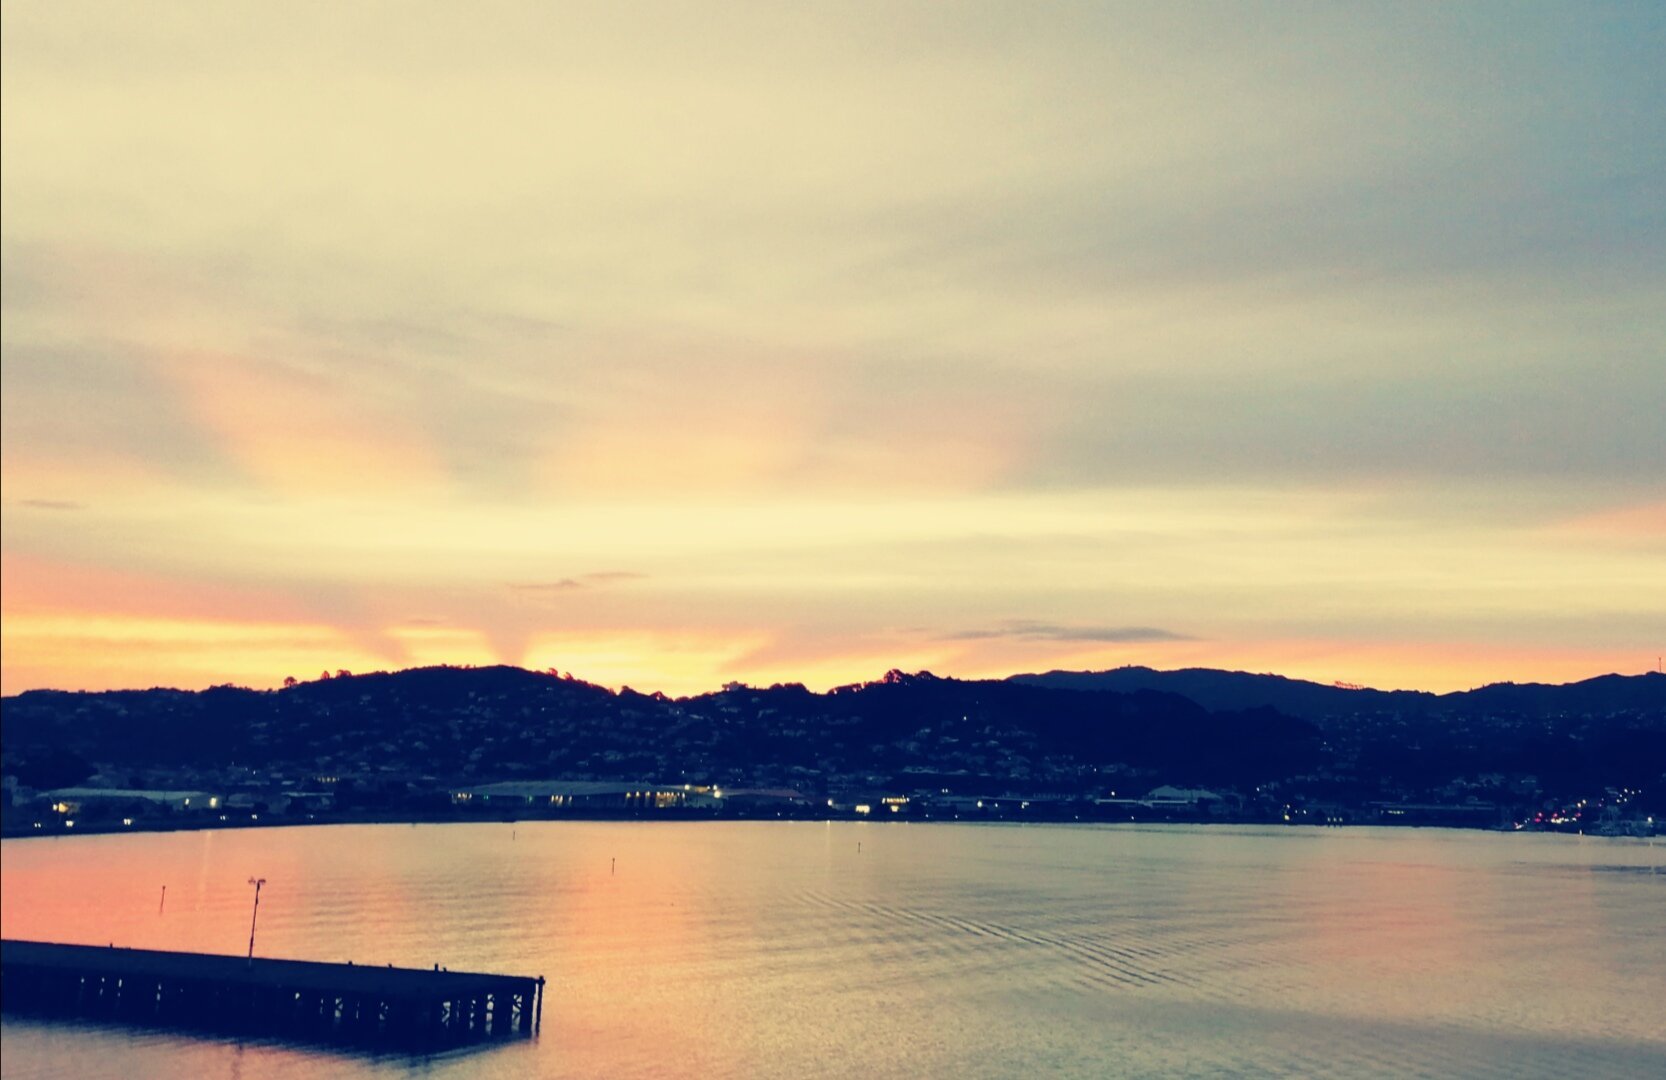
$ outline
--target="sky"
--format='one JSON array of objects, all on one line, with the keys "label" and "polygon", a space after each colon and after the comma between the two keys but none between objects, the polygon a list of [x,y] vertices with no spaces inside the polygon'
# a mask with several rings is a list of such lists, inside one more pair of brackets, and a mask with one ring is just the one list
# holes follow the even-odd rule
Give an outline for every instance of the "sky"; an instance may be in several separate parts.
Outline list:
[{"label": "sky", "polygon": [[3,689],[239,685],[440,663],[549,667],[609,686],[694,694],[731,680],[837,686],[900,668],[973,678],[1056,668],[1212,666],[1431,691],[1652,669],[1666,646],[1666,10],[1657,4],[913,3],[107,3],[7,0],[0,14],[0,673]]}]

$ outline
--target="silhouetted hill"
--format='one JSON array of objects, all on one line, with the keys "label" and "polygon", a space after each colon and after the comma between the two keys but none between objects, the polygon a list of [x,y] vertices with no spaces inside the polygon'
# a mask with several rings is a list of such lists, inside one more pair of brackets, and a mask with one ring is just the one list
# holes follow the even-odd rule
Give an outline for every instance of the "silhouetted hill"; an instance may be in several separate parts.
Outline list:
[{"label": "silhouetted hill", "polygon": [[1630,711],[1666,711],[1666,676],[1655,671],[1633,676],[1609,674],[1565,685],[1499,683],[1464,692],[1442,695],[1442,702],[1457,710],[1468,712],[1506,712],[1525,715],[1576,714]]},{"label": "silhouetted hill", "polygon": [[66,762],[108,763],[122,769],[280,765],[312,772],[392,771],[438,776],[570,775],[602,778],[650,775],[755,782],[937,777],[949,787],[1078,786],[1108,765],[1153,770],[1182,781],[1251,782],[1310,767],[1317,758],[1318,736],[1310,724],[1268,710],[1217,715],[1178,695],[1157,691],[1085,694],[1001,681],[965,681],[893,672],[880,680],[815,694],[796,684],[731,689],[684,699],[609,690],[579,681],[509,667],[437,668],[330,678],[269,692],[222,686],[195,693],[163,689],[98,693],[28,692],[6,700],[0,716],[7,767],[62,772]]},{"label": "silhouetted hill", "polygon": [[1292,715],[1313,719],[1372,713],[1465,715],[1495,711],[1540,716],[1642,711],[1666,711],[1666,677],[1653,672],[1635,676],[1606,675],[1566,685],[1500,683],[1473,690],[1438,695],[1421,691],[1337,687],[1275,675],[1202,669],[1162,671],[1136,666],[1097,672],[1056,671],[1011,676],[1010,681],[1052,688],[1126,693],[1141,690],[1158,690],[1183,695],[1212,710],[1274,708]]},{"label": "silhouetted hill", "polygon": [[33,691],[5,699],[0,710],[0,754],[5,772],[34,787],[72,783],[97,767],[139,788],[151,778],[243,770],[292,778],[353,776],[362,800],[461,781],[540,777],[661,780],[826,790],[868,787],[959,792],[1093,792],[1116,786],[1195,783],[1248,790],[1271,783],[1294,784],[1315,797],[1452,797],[1452,792],[1583,791],[1594,785],[1666,786],[1666,678],[1609,676],[1567,686],[1503,685],[1450,695],[1341,689],[1272,676],[1210,671],[1157,672],[1141,668],[970,681],[898,672],[817,695],[799,684],[741,687],[680,699],[608,689],[552,673],[501,667],[443,667],[327,678],[265,692],[222,685],[199,692],[162,689],[92,693]]}]

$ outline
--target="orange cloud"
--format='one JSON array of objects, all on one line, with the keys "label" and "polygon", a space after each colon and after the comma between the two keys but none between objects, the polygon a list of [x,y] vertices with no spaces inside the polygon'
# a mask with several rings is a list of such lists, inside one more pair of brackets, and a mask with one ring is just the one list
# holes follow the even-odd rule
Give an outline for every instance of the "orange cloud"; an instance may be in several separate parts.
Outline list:
[{"label": "orange cloud", "polygon": [[265,620],[300,621],[309,618],[304,607],[279,591],[185,576],[119,570],[91,564],[10,551],[0,554],[0,575],[4,581],[0,604],[8,619],[13,615],[106,616],[175,619],[219,619],[235,615]]},{"label": "orange cloud", "polygon": [[1563,522],[1554,527],[1553,531],[1583,537],[1594,537],[1627,541],[1659,542],[1666,539],[1666,501],[1630,505],[1586,515]]},{"label": "orange cloud", "polygon": [[286,493],[384,492],[392,488],[432,487],[442,474],[429,440],[416,428],[370,401],[344,382],[282,364],[223,353],[173,353],[160,367],[181,389],[188,408],[198,421],[217,434],[232,457],[264,484]]}]

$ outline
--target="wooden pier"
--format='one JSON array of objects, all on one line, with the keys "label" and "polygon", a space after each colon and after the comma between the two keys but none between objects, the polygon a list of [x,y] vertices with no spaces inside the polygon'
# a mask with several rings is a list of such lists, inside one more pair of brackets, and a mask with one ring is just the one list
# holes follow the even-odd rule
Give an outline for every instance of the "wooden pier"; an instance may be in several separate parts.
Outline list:
[{"label": "wooden pier", "polygon": [[0,940],[0,1007],[9,1013],[86,1018],[236,1034],[428,1050],[487,1040],[533,1036],[540,1027],[544,979],[501,975],[60,944],[17,940]]}]

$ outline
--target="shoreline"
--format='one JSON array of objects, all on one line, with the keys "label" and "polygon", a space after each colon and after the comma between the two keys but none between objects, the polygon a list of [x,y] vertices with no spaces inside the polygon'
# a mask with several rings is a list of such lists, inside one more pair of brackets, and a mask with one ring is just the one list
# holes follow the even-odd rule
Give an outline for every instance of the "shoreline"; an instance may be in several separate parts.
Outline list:
[{"label": "shoreline", "polygon": [[720,814],[657,811],[640,813],[568,813],[560,815],[525,815],[385,813],[323,814],[253,820],[131,821],[88,822],[67,828],[60,824],[16,828],[9,823],[0,829],[0,841],[223,830],[232,831],[350,825],[501,824],[579,822],[656,822],[689,824],[731,822],[837,822],[887,824],[1084,825],[1154,826],[1159,825],[1210,826],[1257,826],[1280,829],[1329,830],[1378,829],[1443,829],[1463,832],[1576,836],[1606,839],[1653,839],[1658,835],[1548,828],[1521,828],[1433,822],[1358,822],[1336,823],[1296,822],[1248,817],[1234,818],[1153,817],[1135,818],[1066,815],[982,816],[911,815],[906,817],[879,817],[855,814],[728,813]]}]

